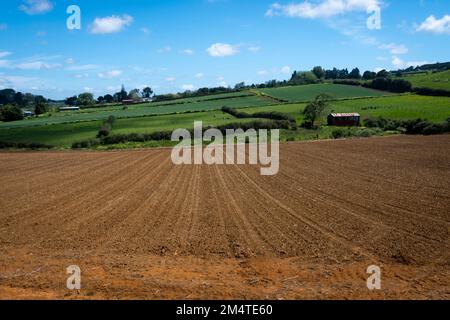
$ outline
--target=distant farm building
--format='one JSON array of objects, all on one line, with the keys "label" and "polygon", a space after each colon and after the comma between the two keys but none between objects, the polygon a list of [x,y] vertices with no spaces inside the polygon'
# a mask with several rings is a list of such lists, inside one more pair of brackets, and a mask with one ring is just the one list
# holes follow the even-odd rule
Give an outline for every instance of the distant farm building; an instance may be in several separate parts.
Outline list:
[{"label": "distant farm building", "polygon": [[33,112],[31,111],[23,111],[23,116],[25,117],[29,117],[33,116]]},{"label": "distant farm building", "polygon": [[361,117],[360,114],[356,113],[333,113],[328,116],[328,125],[331,126],[359,126]]},{"label": "distant farm building", "polygon": [[61,107],[60,106],[59,111],[76,111],[80,110],[80,107]]},{"label": "distant farm building", "polygon": [[122,100],[123,105],[132,105],[137,103],[139,102],[132,99],[124,99],[126,100]]}]

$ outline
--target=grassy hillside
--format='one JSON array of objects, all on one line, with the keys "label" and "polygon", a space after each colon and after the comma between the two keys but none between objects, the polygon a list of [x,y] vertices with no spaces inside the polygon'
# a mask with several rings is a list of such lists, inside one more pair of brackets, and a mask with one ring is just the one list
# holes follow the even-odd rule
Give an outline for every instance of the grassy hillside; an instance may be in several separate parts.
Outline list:
[{"label": "grassy hillside", "polygon": [[415,88],[418,87],[447,90],[450,91],[450,70],[442,72],[434,73],[426,73],[411,75],[407,75],[402,78],[410,82]]},{"label": "grassy hillside", "polygon": [[392,94],[385,92],[370,89],[362,87],[334,84],[316,84],[312,85],[295,86],[263,89],[258,90],[270,96],[283,100],[291,102],[302,102],[311,101],[318,95],[323,93],[328,94],[332,99],[338,99],[364,97],[377,97],[387,95],[392,95]]},{"label": "grassy hillside", "polygon": [[[374,98],[346,100],[340,101],[332,101],[328,110],[324,112],[323,120],[325,120],[327,113],[332,112],[357,112],[361,114],[363,118],[368,116],[373,117],[382,117],[392,119],[415,119],[419,118],[426,119],[433,122],[440,122],[445,120],[450,117],[450,99],[443,97],[435,97],[412,95],[406,95],[402,96],[397,96]],[[251,113],[262,111],[277,111],[291,114],[299,120],[303,118],[301,113],[306,104],[292,104],[241,109],[246,112]]]},{"label": "grassy hillside", "polygon": [[[90,138],[94,138],[101,126],[102,121],[85,122],[49,125],[45,126],[34,126],[18,128],[5,129],[0,128],[0,141],[23,142],[36,142],[53,145],[59,147],[70,147],[73,142]],[[126,133],[149,133],[159,131],[173,130],[179,128],[192,128],[195,121],[203,121],[203,125],[220,125],[237,121],[234,118],[218,110],[214,111],[168,115],[164,115],[152,117],[143,117],[123,119],[118,119],[115,123],[113,129],[113,134]],[[239,122],[251,121],[251,119],[240,119]]]},{"label": "grassy hillside", "polygon": [[112,115],[119,119],[124,118],[129,118],[160,115],[177,113],[216,110],[220,109],[224,106],[228,106],[234,108],[240,108],[250,106],[262,106],[275,103],[271,98],[260,96],[251,96],[244,97],[195,102],[182,104],[171,104],[155,106],[152,104],[145,104],[130,106],[124,111],[123,106],[107,107],[103,108],[87,109],[79,111],[65,112],[59,112],[54,114],[50,117],[44,116],[37,118],[33,118],[12,122],[0,122],[0,128],[13,128],[39,126],[88,121],[103,120]]}]

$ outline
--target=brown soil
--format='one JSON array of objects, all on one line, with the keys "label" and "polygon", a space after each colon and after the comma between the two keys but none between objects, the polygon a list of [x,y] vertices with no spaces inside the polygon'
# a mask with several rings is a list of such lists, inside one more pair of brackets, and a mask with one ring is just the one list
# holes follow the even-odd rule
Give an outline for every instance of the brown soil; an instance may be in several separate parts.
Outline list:
[{"label": "brown soil", "polygon": [[[427,298],[450,299],[450,135],[429,137],[398,137],[282,144],[280,170],[277,176],[260,176],[259,166],[174,166],[170,159],[170,149],[156,149],[139,151],[91,152],[0,153],[0,298],[101,299],[173,299],[282,299]],[[66,266],[80,265],[82,272],[82,290],[74,293],[66,289]],[[382,268],[382,291],[369,291],[366,286],[366,268],[374,263]]]}]

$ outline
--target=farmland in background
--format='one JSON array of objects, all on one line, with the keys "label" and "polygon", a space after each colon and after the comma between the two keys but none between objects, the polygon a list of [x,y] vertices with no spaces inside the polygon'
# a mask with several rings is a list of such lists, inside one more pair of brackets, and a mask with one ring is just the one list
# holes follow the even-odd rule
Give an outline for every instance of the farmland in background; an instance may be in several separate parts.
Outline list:
[{"label": "farmland in background", "polygon": [[[354,99],[338,101],[331,101],[329,107],[323,114],[322,120],[325,120],[328,112],[357,112],[361,114],[362,118],[367,117],[383,117],[389,119],[425,119],[432,122],[440,122],[445,120],[450,117],[450,99],[446,97],[436,97],[412,95],[403,95],[399,96],[395,96],[375,98]],[[241,111],[251,113],[265,111],[269,112],[276,111],[291,114],[299,120],[303,119],[301,113],[306,105],[304,102],[297,104],[291,104],[241,109]]]},{"label": "farmland in background", "polygon": [[450,91],[450,70],[446,71],[433,73],[432,72],[426,73],[422,73],[409,75],[405,75],[401,78],[408,81],[416,88],[426,88],[446,90]]},{"label": "farmland in background", "polygon": [[204,111],[221,109],[224,105],[234,108],[238,108],[250,106],[262,106],[275,103],[272,99],[268,97],[251,95],[237,98],[223,99],[193,102],[189,103],[177,104],[175,99],[171,104],[154,106],[150,103],[130,106],[124,110],[123,106],[119,106],[93,109],[85,109],[78,111],[60,112],[47,116],[22,120],[13,122],[4,122],[0,123],[0,128],[14,128],[25,127],[71,123],[76,122],[102,120],[112,115],[118,118],[129,118],[179,113]]},{"label": "farmland in background", "polygon": [[393,94],[389,93],[357,86],[353,86],[336,84],[313,84],[311,85],[294,86],[275,88],[259,89],[259,91],[272,97],[290,102],[305,102],[314,100],[315,97],[320,94],[327,94],[333,99],[357,98],[360,97],[376,97]]}]

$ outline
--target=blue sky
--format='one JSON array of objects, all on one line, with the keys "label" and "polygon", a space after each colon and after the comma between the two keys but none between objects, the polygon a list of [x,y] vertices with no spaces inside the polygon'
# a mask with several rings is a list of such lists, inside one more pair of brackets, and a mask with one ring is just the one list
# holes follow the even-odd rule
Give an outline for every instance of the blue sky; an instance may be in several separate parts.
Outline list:
[{"label": "blue sky", "polygon": [[[267,0],[129,0],[125,1],[113,0],[9,0],[0,2],[0,88],[11,87],[17,90],[45,95],[50,98],[58,99],[89,90],[97,96],[118,91],[122,83],[129,89],[151,85],[156,93],[177,92],[206,86],[233,85],[238,82],[259,83],[272,79],[288,79],[293,70],[309,70],[316,65],[344,68],[358,67],[363,70],[395,69],[428,62],[450,61],[450,8],[448,0],[308,0]],[[81,10],[81,30],[68,30],[66,26],[67,15],[66,10],[69,5],[78,5]],[[381,11],[381,29],[368,29],[366,21],[373,13],[374,6]]]}]

